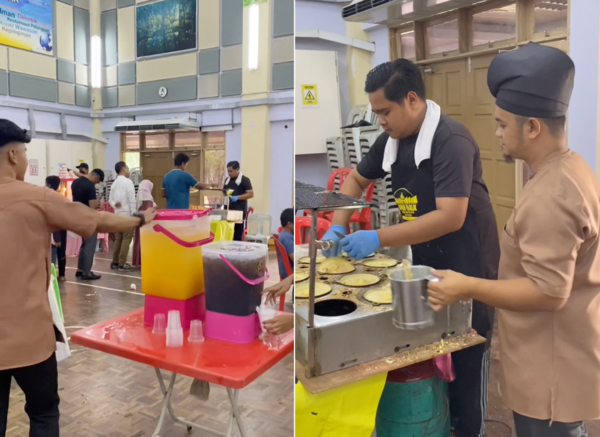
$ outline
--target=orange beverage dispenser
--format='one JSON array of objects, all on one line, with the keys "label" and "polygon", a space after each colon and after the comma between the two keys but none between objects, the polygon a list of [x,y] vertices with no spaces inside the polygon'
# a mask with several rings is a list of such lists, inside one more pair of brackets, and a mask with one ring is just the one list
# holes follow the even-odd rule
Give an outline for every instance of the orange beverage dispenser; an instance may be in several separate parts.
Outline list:
[{"label": "orange beverage dispenser", "polygon": [[204,290],[205,292],[202,253],[202,246],[213,241],[214,237],[210,231],[210,210],[161,210],[154,221],[141,229],[142,290],[145,295],[145,322],[148,326],[153,324],[155,314],[160,313],[167,314],[171,310],[179,310],[184,331],[188,329],[190,321],[194,319],[204,319],[205,307]]}]

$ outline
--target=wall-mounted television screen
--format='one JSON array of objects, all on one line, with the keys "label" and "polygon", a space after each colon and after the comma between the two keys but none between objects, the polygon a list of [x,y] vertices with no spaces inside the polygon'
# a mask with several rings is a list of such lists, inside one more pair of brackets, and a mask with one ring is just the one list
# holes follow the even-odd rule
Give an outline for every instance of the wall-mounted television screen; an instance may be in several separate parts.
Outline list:
[{"label": "wall-mounted television screen", "polygon": [[164,0],[157,2],[139,6],[136,9],[137,57],[140,58],[193,49],[197,48],[197,21],[196,0]]}]

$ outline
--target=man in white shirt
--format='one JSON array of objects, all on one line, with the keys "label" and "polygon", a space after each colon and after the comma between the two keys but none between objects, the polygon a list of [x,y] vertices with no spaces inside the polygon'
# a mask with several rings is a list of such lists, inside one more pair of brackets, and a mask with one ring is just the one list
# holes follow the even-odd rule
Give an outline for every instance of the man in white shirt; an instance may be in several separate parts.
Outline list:
[{"label": "man in white shirt", "polygon": [[[130,175],[130,171],[126,163],[120,161],[115,166],[115,171],[118,175],[117,179],[113,182],[111,189],[109,202],[115,210],[116,215],[123,216],[131,216],[137,212],[137,207],[134,183],[129,179]],[[130,231],[115,234],[116,239],[111,266],[111,269],[117,269],[121,271],[126,271],[131,270],[131,266],[127,262],[127,258],[132,239],[134,235],[134,231]]]}]

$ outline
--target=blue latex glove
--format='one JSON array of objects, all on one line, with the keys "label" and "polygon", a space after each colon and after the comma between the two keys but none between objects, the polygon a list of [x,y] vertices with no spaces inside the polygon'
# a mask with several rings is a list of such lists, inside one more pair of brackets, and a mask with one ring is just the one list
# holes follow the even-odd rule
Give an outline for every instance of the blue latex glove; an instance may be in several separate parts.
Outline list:
[{"label": "blue latex glove", "polygon": [[340,255],[342,251],[340,242],[340,238],[334,233],[334,231],[344,235],[346,235],[346,227],[339,225],[334,225],[330,227],[330,228],[321,240],[324,241],[334,241],[334,246],[326,251],[322,251],[323,255],[328,258],[331,257],[335,257]]},{"label": "blue latex glove", "polygon": [[238,196],[231,196],[230,198],[231,202],[237,202],[238,200]]},{"label": "blue latex glove", "polygon": [[359,231],[349,235],[344,238],[341,245],[343,251],[347,253],[350,259],[358,260],[363,259],[377,250],[380,246],[380,242],[376,230],[370,230],[368,231]]}]

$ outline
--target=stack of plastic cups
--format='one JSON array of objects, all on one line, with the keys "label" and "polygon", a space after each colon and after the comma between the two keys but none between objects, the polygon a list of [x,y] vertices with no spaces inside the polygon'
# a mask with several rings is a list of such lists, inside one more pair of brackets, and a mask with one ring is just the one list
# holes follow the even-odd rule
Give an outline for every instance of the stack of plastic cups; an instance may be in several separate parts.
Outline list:
[{"label": "stack of plastic cups", "polygon": [[181,323],[179,311],[169,311],[168,316],[168,323],[166,333],[166,346],[172,348],[183,347],[183,331]]}]

